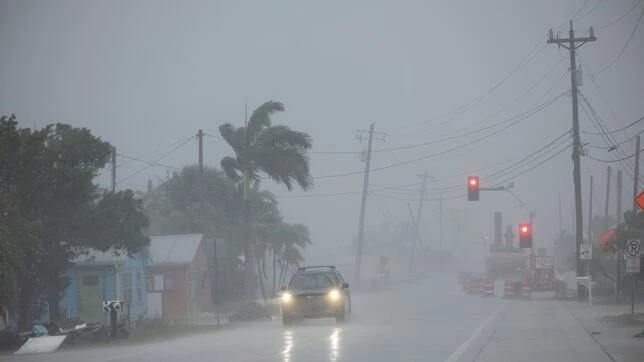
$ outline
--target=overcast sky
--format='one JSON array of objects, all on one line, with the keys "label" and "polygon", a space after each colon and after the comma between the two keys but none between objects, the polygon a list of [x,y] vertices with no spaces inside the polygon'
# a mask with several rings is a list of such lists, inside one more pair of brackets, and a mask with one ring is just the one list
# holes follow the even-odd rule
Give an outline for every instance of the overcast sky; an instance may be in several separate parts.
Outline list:
[{"label": "overcast sky", "polygon": [[[15,113],[23,127],[41,127],[57,120],[88,128],[117,147],[119,154],[178,167],[197,162],[197,143],[193,140],[171,152],[200,129],[213,136],[221,123],[243,124],[245,99],[251,109],[269,99],[283,102],[287,110],[273,120],[309,133],[315,142],[311,164],[316,187],[308,194],[299,191],[291,193],[267,180],[263,185],[277,194],[286,219],[310,225],[318,251],[322,245],[347,245],[357,232],[363,164],[358,155],[367,145],[356,138],[356,130],[366,130],[373,121],[378,132],[373,149],[391,149],[454,136],[496,124],[531,110],[527,119],[438,143],[406,149],[373,153],[372,168],[403,164],[371,173],[372,188],[399,187],[375,192],[368,199],[367,225],[408,220],[407,201],[416,209],[421,172],[430,175],[422,224],[428,244],[438,246],[438,197],[443,196],[445,246],[456,243],[447,210],[459,209],[468,231],[462,237],[471,241],[493,232],[493,211],[504,211],[504,225],[527,220],[527,212],[507,193],[482,193],[480,203],[467,202],[464,195],[466,175],[492,176],[483,187],[492,187],[513,179],[516,193],[535,213],[535,242],[549,244],[559,229],[558,198],[561,194],[564,228],[572,229],[572,165],[569,149],[521,176],[516,176],[565,148],[565,138],[516,168],[506,168],[549,143],[571,128],[571,101],[569,95],[558,96],[570,89],[568,51],[545,43],[549,27],[567,37],[567,22],[575,15],[575,27],[581,36],[593,25],[599,41],[582,46],[578,62],[584,71],[583,94],[609,129],[618,129],[644,116],[644,25],[638,26],[622,55],[608,70],[598,73],[619,55],[644,9],[644,1],[621,20],[611,25],[635,5],[635,0],[581,0],[323,1],[70,1],[0,0],[0,115]],[[148,179],[163,181],[171,167],[154,167],[119,156],[119,188],[143,189]],[[586,157],[582,162],[584,212],[588,205],[588,177],[596,175],[595,211],[603,212],[606,164]],[[216,168],[221,158],[233,152],[217,137],[205,137],[205,163]],[[613,135],[618,143],[644,130],[644,122]],[[599,148],[588,148],[592,158],[608,160],[620,156]],[[624,207],[630,206],[633,184],[624,174]],[[580,109],[581,130],[598,132],[589,117]],[[601,136],[583,135],[583,141],[595,147],[607,146]],[[623,143],[623,156],[634,154],[634,142]],[[450,118],[441,116],[467,104],[467,108]],[[109,171],[98,181],[109,186]],[[499,129],[495,136],[467,145]],[[358,173],[350,176],[323,178],[345,173]],[[627,166],[617,163],[611,166],[623,169]]]}]

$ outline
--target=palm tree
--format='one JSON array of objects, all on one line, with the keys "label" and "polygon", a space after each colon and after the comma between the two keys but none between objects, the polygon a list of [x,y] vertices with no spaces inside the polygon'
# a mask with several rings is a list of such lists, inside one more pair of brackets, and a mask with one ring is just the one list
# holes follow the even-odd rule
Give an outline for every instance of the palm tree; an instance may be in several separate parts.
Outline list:
[{"label": "palm tree", "polygon": [[309,171],[309,161],[307,152],[312,146],[311,138],[308,134],[292,130],[288,126],[271,124],[271,115],[276,112],[284,111],[283,103],[268,101],[261,105],[253,111],[245,126],[236,128],[228,123],[221,125],[219,129],[221,135],[234,151],[235,157],[224,157],[221,161],[221,167],[230,178],[236,182],[242,182],[243,191],[242,214],[244,250],[247,290],[250,294],[253,278],[253,249],[250,243],[250,219],[249,184],[251,180],[259,181],[261,172],[277,183],[283,183],[289,191],[293,189],[294,183],[300,186],[304,190],[311,189],[313,181]]}]

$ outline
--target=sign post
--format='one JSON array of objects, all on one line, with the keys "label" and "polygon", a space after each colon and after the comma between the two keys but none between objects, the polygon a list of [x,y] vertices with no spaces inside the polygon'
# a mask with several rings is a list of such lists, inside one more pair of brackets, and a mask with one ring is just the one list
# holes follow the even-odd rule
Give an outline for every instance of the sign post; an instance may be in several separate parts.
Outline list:
[{"label": "sign post", "polygon": [[631,289],[631,315],[634,315],[635,293],[635,287],[636,285],[635,280],[636,276],[640,271],[640,240],[635,239],[627,240],[627,250],[626,271],[630,274],[633,281]]},{"label": "sign post", "polygon": [[111,337],[117,339],[118,312],[122,310],[124,305],[124,301],[114,300],[105,300],[102,302],[103,310],[110,313]]},{"label": "sign post", "polygon": [[583,285],[585,285],[588,291],[589,305],[593,306],[592,305],[592,283],[590,271],[590,264],[592,260],[592,243],[583,243],[580,247],[580,259],[586,261],[586,275],[584,279],[582,279]]}]

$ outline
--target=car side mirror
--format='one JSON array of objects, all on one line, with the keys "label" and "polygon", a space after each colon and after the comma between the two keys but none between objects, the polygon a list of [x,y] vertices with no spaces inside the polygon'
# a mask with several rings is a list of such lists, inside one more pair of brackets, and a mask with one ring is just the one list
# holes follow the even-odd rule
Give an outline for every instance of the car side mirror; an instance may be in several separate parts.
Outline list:
[{"label": "car side mirror", "polygon": [[345,282],[342,284],[342,288],[344,289],[348,289],[349,287],[349,283]]},{"label": "car side mirror", "polygon": [[282,286],[280,289],[280,291],[284,292],[287,291],[287,287],[286,286]]}]

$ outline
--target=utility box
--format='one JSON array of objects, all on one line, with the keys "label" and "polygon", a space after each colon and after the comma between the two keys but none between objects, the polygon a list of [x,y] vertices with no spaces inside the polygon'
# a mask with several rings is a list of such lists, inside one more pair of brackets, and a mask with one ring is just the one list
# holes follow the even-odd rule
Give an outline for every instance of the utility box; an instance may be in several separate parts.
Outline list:
[{"label": "utility box", "polygon": [[583,70],[581,69],[576,69],[575,72],[575,84],[578,86],[583,86]]}]

